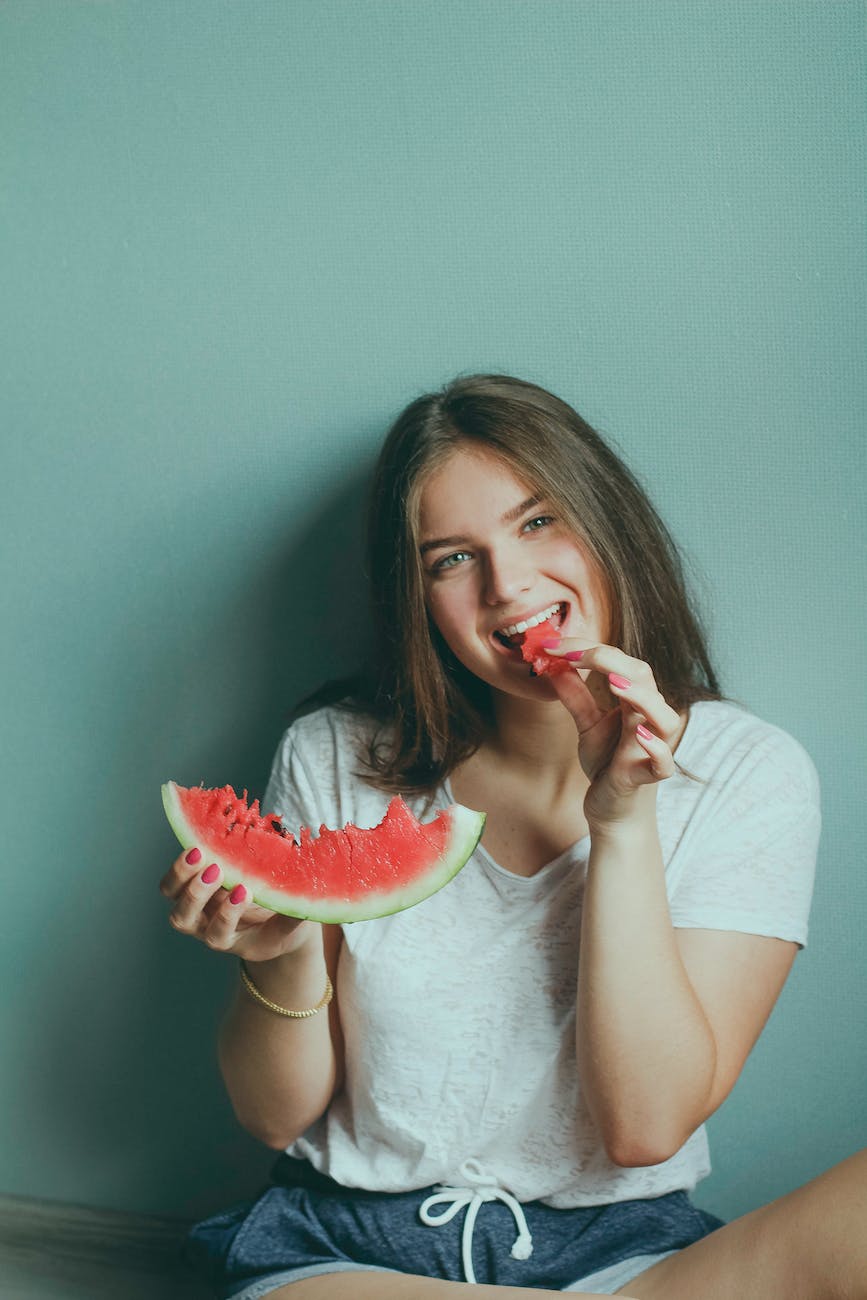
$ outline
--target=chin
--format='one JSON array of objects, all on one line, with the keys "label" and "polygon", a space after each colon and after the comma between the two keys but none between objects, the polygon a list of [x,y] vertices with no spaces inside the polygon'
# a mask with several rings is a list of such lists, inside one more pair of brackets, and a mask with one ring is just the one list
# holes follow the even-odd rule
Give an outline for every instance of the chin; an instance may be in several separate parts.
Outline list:
[{"label": "chin", "polygon": [[501,679],[495,682],[488,682],[495,694],[508,698],[517,698],[538,703],[559,702],[559,697],[549,677],[531,677],[528,666],[526,676],[522,678],[515,675],[515,678],[505,683]]}]

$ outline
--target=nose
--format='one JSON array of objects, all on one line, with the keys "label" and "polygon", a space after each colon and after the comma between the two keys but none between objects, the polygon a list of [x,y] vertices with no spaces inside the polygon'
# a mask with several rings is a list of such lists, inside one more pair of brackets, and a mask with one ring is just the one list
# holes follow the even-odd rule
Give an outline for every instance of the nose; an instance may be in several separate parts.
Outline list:
[{"label": "nose", "polygon": [[517,597],[531,589],[533,576],[522,548],[506,548],[488,552],[486,558],[484,572],[484,600],[491,605],[504,605],[515,601]]}]

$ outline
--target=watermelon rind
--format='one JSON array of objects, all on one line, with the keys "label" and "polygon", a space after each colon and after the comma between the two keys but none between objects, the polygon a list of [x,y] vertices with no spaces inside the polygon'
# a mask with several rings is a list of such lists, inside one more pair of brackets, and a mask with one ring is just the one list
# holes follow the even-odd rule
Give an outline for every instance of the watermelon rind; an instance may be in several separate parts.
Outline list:
[{"label": "watermelon rind", "polygon": [[257,877],[251,875],[220,846],[204,843],[187,821],[178,794],[179,787],[173,781],[162,785],[162,802],[168,820],[183,850],[199,846],[209,863],[215,862],[222,872],[221,886],[228,891],[243,883],[257,905],[288,916],[331,924],[342,924],[383,917],[405,910],[425,900],[448,884],[466,864],[480,840],[486,819],[485,814],[458,804],[451,804],[444,811],[449,815],[450,833],[444,850],[426,871],[407,886],[386,891],[370,890],[359,900],[316,898],[270,889]]}]

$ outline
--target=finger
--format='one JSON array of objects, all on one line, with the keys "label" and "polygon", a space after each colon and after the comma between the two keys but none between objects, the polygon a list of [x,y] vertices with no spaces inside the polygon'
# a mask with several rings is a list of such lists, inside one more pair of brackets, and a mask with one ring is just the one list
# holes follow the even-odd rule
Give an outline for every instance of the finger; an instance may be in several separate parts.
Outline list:
[{"label": "finger", "polygon": [[210,916],[202,937],[207,946],[217,951],[229,951],[234,945],[238,936],[238,926],[244,915],[247,905],[251,903],[251,896],[244,884],[238,884],[230,891],[224,891],[224,895]]},{"label": "finger", "polygon": [[203,862],[200,848],[194,847],[176,859],[169,870],[162,878],[159,883],[160,892],[165,896],[171,898],[177,898],[182,891],[201,868],[199,864]]},{"label": "finger", "polygon": [[628,668],[636,679],[643,678],[648,687],[654,686],[652,672],[647,665],[627,655],[616,647],[598,644],[594,645],[575,638],[565,638],[550,648],[543,644],[540,648],[546,655],[565,660],[573,665],[586,683],[599,708],[607,712],[615,702],[612,694],[609,690],[608,674],[619,669],[622,680],[627,680],[625,675]]},{"label": "finger", "polygon": [[628,655],[619,648],[601,643],[592,643],[574,638],[564,638],[553,648],[544,647],[544,653],[556,657],[565,658],[588,670],[594,670],[606,674],[612,671],[627,675],[637,675],[641,667],[649,671],[649,667],[641,661]]},{"label": "finger", "polygon": [[197,934],[201,932],[203,913],[209,901],[221,887],[222,873],[217,863],[210,863],[190,880],[177,897],[175,906],[169,916],[169,923],[182,933]]},{"label": "finger", "polygon": [[654,780],[663,780],[673,775],[675,770],[675,762],[670,748],[663,739],[657,736],[646,726],[642,723],[638,723],[632,733],[635,741],[640,748],[647,756],[649,770]]},{"label": "finger", "polygon": [[[553,683],[576,677],[585,684],[598,709],[607,713],[615,703],[607,685],[607,679],[603,673],[582,669],[580,661],[583,651],[574,651],[561,654],[559,658],[566,661],[575,671],[574,675],[559,672],[550,674],[550,679]],[[580,697],[573,692],[566,696],[578,706]],[[547,651],[544,647],[540,647],[540,651],[555,657],[554,651]],[[582,730],[587,728],[582,723]],[[591,720],[588,725],[593,725]]]},{"label": "finger", "polygon": [[612,696],[640,716],[638,720],[644,719],[656,733],[666,739],[673,737],[679,729],[681,720],[679,714],[665,700],[656,686],[652,674],[648,668],[647,673],[638,673],[635,681],[616,672],[610,672],[607,678],[608,686]]},{"label": "finger", "polygon": [[610,711],[611,698],[602,682],[603,690],[601,694],[598,689],[599,682],[588,681],[577,669],[575,673],[565,673],[551,676],[550,680],[558,696],[575,721],[579,734],[583,735],[599,723]]},{"label": "finger", "polygon": [[[566,657],[578,660],[582,669],[595,671],[608,677],[612,674],[636,684],[645,689],[657,689],[653,672],[649,664],[642,660],[628,655],[618,647],[600,644],[570,652]],[[545,653],[557,653],[553,651]]]}]

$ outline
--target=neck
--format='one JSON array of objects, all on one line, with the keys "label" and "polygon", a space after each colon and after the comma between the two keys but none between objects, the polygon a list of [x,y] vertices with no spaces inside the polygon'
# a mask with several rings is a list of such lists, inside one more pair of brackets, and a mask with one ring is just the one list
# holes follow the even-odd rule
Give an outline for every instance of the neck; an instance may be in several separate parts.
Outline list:
[{"label": "neck", "polygon": [[578,738],[574,722],[558,700],[540,702],[508,696],[497,696],[494,701],[495,727],[485,746],[489,754],[512,767],[531,769],[537,780],[544,773],[550,777],[566,778],[580,769],[577,751]]}]

